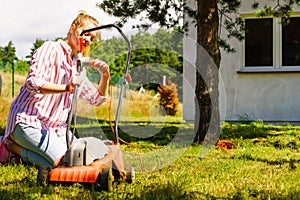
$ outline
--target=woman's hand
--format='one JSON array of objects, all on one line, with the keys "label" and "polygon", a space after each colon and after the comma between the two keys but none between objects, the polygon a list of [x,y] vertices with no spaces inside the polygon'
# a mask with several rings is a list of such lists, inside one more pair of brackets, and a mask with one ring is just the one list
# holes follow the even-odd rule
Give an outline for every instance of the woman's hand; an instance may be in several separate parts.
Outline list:
[{"label": "woman's hand", "polygon": [[73,92],[75,85],[78,85],[78,87],[80,86],[83,80],[82,79],[79,74],[75,74],[71,79],[71,81],[70,85],[67,86],[67,90],[71,93],[73,93]]},{"label": "woman's hand", "polygon": [[97,59],[93,60],[91,58],[90,62],[90,66],[93,67],[97,68],[99,73],[101,74],[101,77],[100,82],[97,88],[100,95],[105,96],[107,95],[108,91],[108,84],[110,77],[109,68],[108,64],[101,60]]},{"label": "woman's hand", "polygon": [[97,68],[99,72],[102,76],[107,77],[109,76],[109,68],[108,64],[101,60],[97,59],[95,60],[91,60],[90,62],[90,66],[93,67]]}]

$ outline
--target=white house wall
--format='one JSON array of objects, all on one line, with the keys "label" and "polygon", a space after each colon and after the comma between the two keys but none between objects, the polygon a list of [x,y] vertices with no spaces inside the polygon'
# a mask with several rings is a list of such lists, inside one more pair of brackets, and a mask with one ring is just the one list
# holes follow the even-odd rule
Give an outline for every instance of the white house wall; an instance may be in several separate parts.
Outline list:
[{"label": "white house wall", "polygon": [[224,53],[222,57],[223,59],[220,71],[225,87],[225,96],[219,100],[226,106],[226,112],[224,120],[231,121],[238,121],[248,116],[248,119],[255,120],[260,119],[266,121],[300,121],[300,73],[253,73],[238,74],[237,72],[240,68],[239,64],[233,61],[240,60],[240,53],[230,54],[226,54]]},{"label": "white house wall", "polygon": [[[224,87],[220,87],[220,104],[221,120],[232,121],[239,121],[246,118],[252,120],[261,120],[275,122],[284,122],[288,121],[293,122],[300,122],[300,71],[295,73],[295,69],[293,72],[274,72],[270,71],[267,73],[238,73],[243,68],[243,43],[233,39],[230,43],[236,50],[236,53],[227,53],[222,51],[221,55],[222,57],[220,69],[220,77],[224,84]],[[190,84],[185,83],[183,86],[184,95],[183,100],[184,107],[183,116],[185,120],[194,120],[194,85]],[[189,57],[189,61],[184,63],[184,69],[185,77],[195,77],[195,73],[190,65],[194,65],[196,59]],[[241,13],[249,14],[254,12],[251,7],[252,0],[242,1]],[[196,55],[184,50],[184,58],[189,56]],[[194,29],[189,36],[195,38]],[[260,1],[261,5],[264,5],[263,1]],[[186,50],[187,46],[183,48]]]},{"label": "white house wall", "polygon": [[[195,95],[195,87],[196,73],[195,69],[196,57],[196,44],[197,46],[196,37],[196,31],[194,28],[190,28],[188,33],[184,36],[183,51],[183,66],[184,64],[183,71],[184,76],[183,81],[183,118],[188,121],[193,121],[195,116],[195,105],[194,101]],[[190,6],[191,8],[195,9],[196,7],[196,2],[192,0],[188,0],[187,2]],[[187,17],[185,18],[190,24],[192,20]]]}]

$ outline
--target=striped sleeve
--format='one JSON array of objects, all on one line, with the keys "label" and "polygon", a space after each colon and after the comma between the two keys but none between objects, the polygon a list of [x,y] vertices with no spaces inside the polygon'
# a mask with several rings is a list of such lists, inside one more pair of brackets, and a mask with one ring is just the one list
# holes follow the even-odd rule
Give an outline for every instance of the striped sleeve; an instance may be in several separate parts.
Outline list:
[{"label": "striped sleeve", "polygon": [[37,49],[32,57],[29,71],[25,84],[25,88],[29,91],[35,93],[40,93],[40,88],[49,81],[47,77],[48,77],[49,71],[53,65],[55,64],[51,62],[55,61],[54,56],[55,56],[54,52],[56,47],[55,43],[51,41],[46,41],[41,47]]},{"label": "striped sleeve", "polygon": [[94,86],[89,80],[85,79],[83,85],[82,83],[82,87],[80,91],[80,98],[85,100],[89,102],[91,105],[98,106],[105,102],[108,97],[108,95],[106,96],[102,96]]}]

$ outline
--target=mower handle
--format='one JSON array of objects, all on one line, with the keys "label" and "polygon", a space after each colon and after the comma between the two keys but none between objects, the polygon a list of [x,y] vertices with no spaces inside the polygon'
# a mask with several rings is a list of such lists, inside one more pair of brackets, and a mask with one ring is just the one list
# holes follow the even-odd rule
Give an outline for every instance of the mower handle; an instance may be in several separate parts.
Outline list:
[{"label": "mower handle", "polygon": [[108,25],[104,25],[97,27],[93,28],[84,30],[81,32],[80,36],[82,36],[86,33],[99,30],[102,29],[114,28],[118,30],[118,31],[126,42],[128,47],[128,52],[126,61],[126,65],[123,79],[120,93],[119,98],[118,105],[116,113],[114,129],[114,141],[115,143],[119,143],[118,129],[118,125],[120,114],[122,103],[122,99],[124,95],[124,92],[127,81],[128,73],[130,62],[131,57],[132,47],[130,42],[126,36],[122,31],[120,27],[114,24],[106,24]]}]

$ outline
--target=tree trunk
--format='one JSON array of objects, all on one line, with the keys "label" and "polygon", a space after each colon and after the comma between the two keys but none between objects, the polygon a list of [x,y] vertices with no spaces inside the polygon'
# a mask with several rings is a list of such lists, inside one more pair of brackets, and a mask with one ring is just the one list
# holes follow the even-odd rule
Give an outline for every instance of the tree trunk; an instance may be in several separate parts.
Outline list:
[{"label": "tree trunk", "polygon": [[219,95],[218,87],[219,77],[219,69],[221,57],[218,45],[218,35],[219,21],[217,4],[217,0],[197,0],[197,41],[198,45],[197,50],[196,70],[197,72],[196,76],[195,103],[196,107],[195,118],[195,128],[196,136],[193,142],[206,144],[216,143],[220,134],[220,126],[219,103],[218,99]]}]

